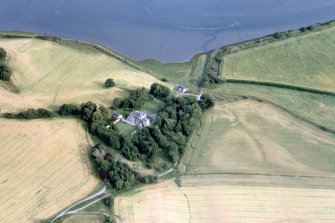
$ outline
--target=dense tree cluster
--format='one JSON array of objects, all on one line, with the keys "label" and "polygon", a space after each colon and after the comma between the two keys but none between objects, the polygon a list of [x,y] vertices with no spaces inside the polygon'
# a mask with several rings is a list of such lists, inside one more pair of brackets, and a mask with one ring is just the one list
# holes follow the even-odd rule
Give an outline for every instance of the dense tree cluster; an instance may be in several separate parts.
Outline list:
[{"label": "dense tree cluster", "polygon": [[0,48],[0,80],[7,81],[9,81],[11,77],[12,72],[11,70],[6,63],[7,52],[2,48]]},{"label": "dense tree cluster", "polygon": [[159,99],[162,99],[167,97],[170,96],[171,92],[169,88],[165,86],[161,85],[157,83],[153,83],[155,84],[152,84],[149,92],[150,94]]},{"label": "dense tree cluster", "polygon": [[124,99],[116,98],[113,102],[113,106],[112,104],[113,109],[121,109],[126,111],[130,111],[139,109],[143,104],[152,99],[148,92],[145,88],[141,88],[139,89],[138,89],[130,91],[130,95],[128,98]]},{"label": "dense tree cluster", "polygon": [[47,118],[51,118],[55,116],[56,115],[52,112],[46,109],[38,108],[40,109],[29,109],[25,111],[17,113],[5,113],[4,116],[5,118],[18,119],[32,119]]},{"label": "dense tree cluster", "polygon": [[[117,98],[113,103],[113,108],[129,111],[140,108],[146,102],[153,99],[153,96],[161,99],[165,104],[158,113],[156,123],[152,126],[138,130],[135,134],[125,136],[120,134],[117,128],[113,123],[115,119],[111,113],[110,109],[92,102],[82,103],[80,106],[72,104],[65,104],[61,106],[58,111],[58,115],[76,115],[87,123],[90,133],[98,137],[107,146],[105,147],[100,144],[94,147],[92,151],[92,155],[101,177],[113,187],[117,190],[126,189],[138,183],[148,183],[156,180],[154,176],[143,177],[123,163],[115,161],[112,155],[112,151],[119,150],[128,160],[140,160],[150,166],[157,157],[162,158],[171,163],[175,163],[184,151],[186,147],[188,139],[196,128],[200,125],[203,110],[207,109],[213,106],[213,101],[211,97],[204,94],[198,102],[194,96],[176,97],[172,97],[169,89],[159,84],[152,84],[150,92],[143,88],[131,91],[129,97],[122,100]],[[25,112],[8,115],[9,118],[25,118],[23,119],[52,117],[53,113],[44,109],[29,109]]]},{"label": "dense tree cluster", "polygon": [[188,138],[199,125],[202,115],[202,110],[194,97],[189,96],[187,97],[170,98],[165,100],[166,106],[158,113],[157,123],[153,126],[139,130],[136,134],[133,135],[131,139],[125,139],[123,154],[129,160],[140,159],[149,163],[157,156],[161,156],[165,157],[172,162],[176,162],[180,154],[184,152]]},{"label": "dense tree cluster", "polygon": [[98,144],[93,148],[92,153],[94,160],[99,172],[100,176],[103,180],[111,185],[114,189],[118,190],[127,189],[139,183],[150,183],[155,181],[158,179],[154,176],[148,176],[144,177],[140,175],[140,174],[133,170],[127,165],[121,162],[115,162],[114,158],[111,153],[107,148],[100,144]]},{"label": "dense tree cluster", "polygon": [[116,85],[113,79],[109,78],[105,81],[105,84],[104,84],[106,88],[110,88],[115,86]]}]

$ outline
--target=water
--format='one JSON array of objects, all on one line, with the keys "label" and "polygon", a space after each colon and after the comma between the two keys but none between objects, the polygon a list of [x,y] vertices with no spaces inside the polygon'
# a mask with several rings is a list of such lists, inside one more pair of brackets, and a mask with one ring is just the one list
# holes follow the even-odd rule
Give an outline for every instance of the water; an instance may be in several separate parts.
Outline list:
[{"label": "water", "polygon": [[197,0],[51,0],[0,0],[0,30],[13,31],[25,31],[50,34],[67,38],[90,41],[102,44],[124,55],[137,60],[152,58],[165,62],[182,61],[189,60],[195,53],[217,48],[223,45],[257,37],[277,31],[283,31],[319,22],[324,22],[335,18],[335,0]]}]

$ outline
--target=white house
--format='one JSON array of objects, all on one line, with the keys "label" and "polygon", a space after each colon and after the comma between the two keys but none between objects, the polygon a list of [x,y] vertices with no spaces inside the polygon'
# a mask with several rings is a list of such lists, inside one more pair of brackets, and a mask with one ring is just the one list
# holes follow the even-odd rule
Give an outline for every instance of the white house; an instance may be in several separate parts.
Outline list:
[{"label": "white house", "polygon": [[138,111],[134,111],[130,114],[129,115],[127,119],[126,118],[127,124],[135,126],[141,128],[145,127],[150,126],[150,121],[147,117],[147,113],[145,112]]},{"label": "white house", "polygon": [[187,88],[186,88],[183,86],[176,86],[174,89],[175,92],[181,94],[186,93],[187,92]]}]

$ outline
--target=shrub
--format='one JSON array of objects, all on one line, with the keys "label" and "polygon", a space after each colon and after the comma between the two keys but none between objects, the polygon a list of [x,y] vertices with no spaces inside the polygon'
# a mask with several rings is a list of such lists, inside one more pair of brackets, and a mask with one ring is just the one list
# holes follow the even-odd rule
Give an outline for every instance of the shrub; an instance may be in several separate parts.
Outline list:
[{"label": "shrub", "polygon": [[13,114],[15,113],[5,113],[4,116],[5,118],[18,119],[32,119],[47,118],[51,118],[55,116],[56,115],[52,112],[48,110],[40,108],[38,109],[31,109],[31,108],[27,110],[19,113]]},{"label": "shrub", "polygon": [[205,94],[203,94],[198,102],[199,105],[203,110],[208,109],[214,106],[214,102],[213,98],[209,95]]},{"label": "shrub", "polygon": [[0,48],[0,61],[1,61],[5,60],[7,56],[7,52],[2,48]]},{"label": "shrub", "polygon": [[76,105],[72,104],[62,104],[64,105],[60,106],[58,113],[61,115],[79,115],[80,113],[80,107]]},{"label": "shrub", "polygon": [[105,87],[108,88],[114,87],[116,85],[113,79],[110,78],[106,80],[105,83]]},{"label": "shrub", "polygon": [[168,97],[171,93],[170,89],[168,87],[161,85],[157,83],[153,83],[151,86],[149,93],[155,97],[158,98],[164,98]]},{"label": "shrub", "polygon": [[11,77],[12,72],[10,68],[6,65],[4,64],[0,64],[0,80],[7,81],[9,81]]}]

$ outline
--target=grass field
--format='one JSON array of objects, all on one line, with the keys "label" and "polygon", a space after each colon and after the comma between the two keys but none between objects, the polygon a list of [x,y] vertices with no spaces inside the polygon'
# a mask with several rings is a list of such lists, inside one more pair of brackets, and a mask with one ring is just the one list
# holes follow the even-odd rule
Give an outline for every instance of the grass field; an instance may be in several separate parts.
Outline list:
[{"label": "grass field", "polygon": [[[276,187],[242,186],[230,186],[225,184],[217,185],[198,185],[194,182],[194,178],[183,178],[183,187],[177,187],[172,180],[155,185],[140,188],[135,194],[129,195],[125,194],[116,198],[115,203],[115,213],[118,217],[116,222],[121,223],[138,223],[157,222],[172,223],[176,222],[181,223],[215,223],[219,222],[230,223],[257,223],[261,222],[268,223],[330,223],[335,221],[335,212],[332,211],[335,207],[335,190],[321,189],[297,188]],[[217,180],[217,176],[209,179],[203,179],[209,183],[215,183]],[[197,179],[200,183],[202,179]]]},{"label": "grass field", "polygon": [[78,214],[76,215],[72,215],[68,217],[62,221],[60,222],[63,223],[105,223],[106,221],[106,217],[100,215],[94,214]]},{"label": "grass field", "polygon": [[78,121],[65,119],[45,120],[28,121],[6,120],[0,119],[0,149],[1,153],[0,170],[0,222],[4,223],[21,222],[38,222],[42,219],[50,217],[69,205],[91,193],[98,185],[98,179],[93,175],[88,157],[88,150],[91,142],[89,137],[83,127]]},{"label": "grass field", "polygon": [[138,63],[143,69],[152,74],[159,79],[166,78],[171,84],[187,86],[189,89],[196,91],[196,87],[200,78],[206,58],[206,54],[201,54],[194,57],[190,61],[182,63],[170,63],[166,64],[153,60],[149,60],[139,61]]},{"label": "grass field", "polygon": [[221,69],[224,78],[228,78],[275,82],[303,86],[331,91],[335,91],[335,68],[334,64],[335,54],[335,27],[331,27],[318,32],[314,32],[307,35],[292,38],[263,46],[241,51],[224,57],[223,67]]},{"label": "grass field", "polygon": [[212,87],[207,91],[219,100],[226,98],[226,94],[244,95],[257,97],[258,98],[267,100],[286,109],[287,110],[307,120],[319,125],[330,129],[335,131],[335,119],[332,117],[335,112],[335,96],[324,95],[285,89],[273,87],[254,85],[224,83],[226,84],[219,85]]},{"label": "grass field", "polygon": [[[15,85],[21,89],[21,94],[13,94],[0,87],[0,106],[2,111],[12,111],[29,107],[47,107],[71,102],[78,103],[85,101],[92,100],[104,104],[110,105],[113,99],[125,95],[125,89],[144,86],[148,87],[154,82],[160,82],[159,80],[145,73],[135,69],[127,65],[112,57],[106,55],[96,50],[85,47],[81,48],[78,46],[74,47],[53,42],[34,39],[0,39],[0,47],[4,47],[9,54],[9,63],[14,72],[13,78]],[[110,89],[103,89],[104,81],[108,78],[113,78],[118,86]]]},{"label": "grass field", "polygon": [[186,164],[186,174],[225,173],[241,173],[287,175],[307,175],[328,176],[335,175],[335,163],[332,161],[335,156],[335,138],[304,123],[297,120],[283,112],[267,104],[248,100],[243,100],[238,102],[221,104],[218,103],[212,110],[207,112],[204,117],[202,126],[192,139],[190,148],[185,155],[183,162]]}]

